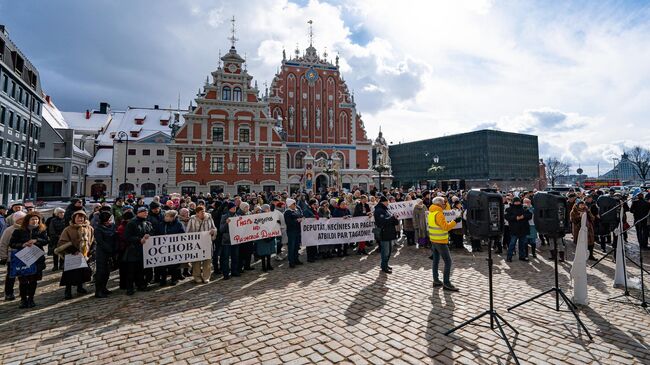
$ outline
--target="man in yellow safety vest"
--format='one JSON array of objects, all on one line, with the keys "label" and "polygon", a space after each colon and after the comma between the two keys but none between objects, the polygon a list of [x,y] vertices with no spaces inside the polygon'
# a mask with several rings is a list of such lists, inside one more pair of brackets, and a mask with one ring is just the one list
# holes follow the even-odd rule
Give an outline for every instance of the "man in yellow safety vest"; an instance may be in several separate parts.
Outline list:
[{"label": "man in yellow safety vest", "polygon": [[[449,236],[448,232],[454,228],[457,222],[460,222],[462,218],[458,217],[453,221],[447,222],[443,211],[447,205],[447,200],[443,197],[437,197],[433,199],[432,204],[429,210],[428,223],[428,232],[430,240],[432,244],[433,256],[433,277],[434,281],[433,286],[438,287],[442,286],[445,290],[454,291],[459,291],[456,287],[450,283],[450,278],[452,261],[448,245],[449,240]],[[441,256],[445,264],[443,275],[443,282],[439,280],[438,266]]]}]

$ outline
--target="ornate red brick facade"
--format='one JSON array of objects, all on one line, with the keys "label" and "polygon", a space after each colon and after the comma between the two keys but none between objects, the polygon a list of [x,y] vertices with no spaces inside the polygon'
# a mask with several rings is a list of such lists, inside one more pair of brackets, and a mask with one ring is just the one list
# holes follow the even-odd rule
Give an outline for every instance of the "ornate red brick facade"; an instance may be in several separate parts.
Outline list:
[{"label": "ornate red brick facade", "polygon": [[[350,188],[357,186],[367,189],[372,185],[373,172],[370,168],[371,141],[367,137],[363,122],[357,113],[354,99],[340,73],[337,56],[334,64],[328,62],[326,53],[322,59],[311,44],[302,56],[297,48],[294,58],[288,60],[284,52],[281,68],[271,84],[269,101],[272,118],[281,120],[288,150],[285,158],[287,162],[288,180],[291,188],[304,187],[309,174],[305,175],[305,164],[313,161],[313,189],[317,191],[327,185],[328,180],[341,187]],[[335,173],[326,174],[327,158],[333,158]]]},{"label": "ornate red brick facade", "polygon": [[234,45],[227,54],[221,58],[224,65],[212,73],[212,81],[207,80],[202,92],[198,94],[196,100],[197,106],[184,115],[185,123],[176,133],[173,141],[169,146],[170,164],[169,162],[170,191],[215,193],[223,191],[232,194],[244,191],[255,191],[287,189],[285,163],[286,147],[276,127],[276,120],[268,116],[268,104],[258,97],[259,92],[256,85],[251,85],[252,78],[245,68],[245,60],[238,55]]}]

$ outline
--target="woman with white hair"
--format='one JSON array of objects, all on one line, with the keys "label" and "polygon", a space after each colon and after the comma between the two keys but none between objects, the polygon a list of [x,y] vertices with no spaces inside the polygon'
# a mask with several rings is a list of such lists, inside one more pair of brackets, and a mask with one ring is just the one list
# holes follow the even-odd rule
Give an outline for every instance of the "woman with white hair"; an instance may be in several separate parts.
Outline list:
[{"label": "woman with white hair", "polygon": [[53,256],[53,267],[52,271],[57,271],[60,267],[63,268],[63,258],[58,255],[55,255],[54,252],[57,246],[61,235],[66,226],[64,218],[65,213],[65,209],[58,207],[54,211],[53,217],[47,223],[47,231],[49,239],[48,250],[48,254]]},{"label": "woman with white hair", "polygon": [[[251,256],[253,255],[255,247],[254,241],[250,241],[248,242],[244,242],[239,245],[240,268],[240,272],[248,271],[255,270],[251,265],[252,260]],[[245,202],[241,202],[238,209],[237,215],[241,216],[250,215],[250,207],[249,203]]]}]

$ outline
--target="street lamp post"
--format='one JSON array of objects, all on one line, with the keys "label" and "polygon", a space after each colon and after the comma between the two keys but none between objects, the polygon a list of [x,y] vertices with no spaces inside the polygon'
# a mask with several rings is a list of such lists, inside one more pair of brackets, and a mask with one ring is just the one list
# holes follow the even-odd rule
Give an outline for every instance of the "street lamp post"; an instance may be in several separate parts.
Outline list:
[{"label": "street lamp post", "polygon": [[[382,189],[382,169],[378,169],[378,176],[379,190],[381,193]],[[381,165],[381,159],[382,153],[383,152],[379,151],[377,153],[377,159],[378,165]]]},{"label": "street lamp post", "polygon": [[332,167],[333,167],[333,161],[331,157],[327,159],[327,167],[323,170],[328,176],[328,188],[331,188],[331,175],[333,174],[334,170]]},{"label": "street lamp post", "polygon": [[117,135],[118,136],[118,140],[121,144],[123,138],[126,141],[125,146],[125,159],[124,174],[124,178],[123,185],[124,185],[122,198],[125,198],[127,194],[126,195],[127,185],[127,180],[128,158],[128,149],[129,137],[127,133],[123,131],[119,131]]},{"label": "street lamp post", "polygon": [[383,164],[382,157],[382,152],[378,151],[376,155],[377,155],[377,163],[373,166],[373,170],[377,171],[378,173],[378,181],[379,189],[380,193],[383,189],[382,182],[382,173],[389,170],[389,167]]}]

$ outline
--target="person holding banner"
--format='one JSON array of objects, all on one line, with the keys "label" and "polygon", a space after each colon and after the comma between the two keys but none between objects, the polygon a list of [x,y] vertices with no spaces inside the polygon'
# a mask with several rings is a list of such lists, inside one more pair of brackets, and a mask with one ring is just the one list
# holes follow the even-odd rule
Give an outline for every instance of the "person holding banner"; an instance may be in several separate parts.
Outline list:
[{"label": "person holding banner", "polygon": [[[350,211],[347,207],[348,207],[347,201],[343,198],[339,198],[338,206],[332,213],[332,218],[350,218],[352,215]],[[345,243],[346,244],[337,244],[337,256],[339,257],[348,256],[348,252],[349,244]]]},{"label": "person holding banner", "polygon": [[148,210],[146,206],[140,206],[137,210],[136,217],[127,223],[124,236],[127,238],[127,245],[124,257],[126,273],[125,285],[127,290],[127,295],[132,295],[135,293],[134,284],[139,291],[147,291],[148,282],[146,282],[144,276],[143,245],[150,236],[154,234],[154,228],[151,223],[147,220]]},{"label": "person holding banner", "polygon": [[[263,272],[271,271],[273,268],[271,262],[271,256],[274,251],[275,253],[276,244],[276,240],[282,237],[271,237],[255,241],[255,246],[256,254],[260,257],[262,264],[262,268]],[[262,213],[267,213],[271,211],[269,204],[262,204],[261,209]]]},{"label": "person holding banner", "polygon": [[[365,216],[372,217],[373,213],[368,203],[368,199],[366,195],[362,195],[359,200],[359,202],[355,205],[353,217]],[[358,243],[357,254],[360,255],[367,255],[366,248],[366,241],[362,241]]]},{"label": "person holding banner", "polygon": [[388,264],[390,257],[393,244],[397,237],[396,225],[400,222],[392,215],[388,209],[388,200],[385,196],[381,196],[379,203],[375,208],[374,214],[375,224],[380,230],[379,235],[380,240],[381,268],[383,272],[388,274],[392,273],[392,269]]},{"label": "person holding banner", "polygon": [[[309,200],[309,204],[307,208],[303,211],[304,213],[304,218],[312,218],[319,219],[318,209],[319,207],[318,201],[313,198]],[[318,252],[318,245],[311,245],[306,248],[307,256],[307,262],[311,263],[315,262]]]},{"label": "person holding banner", "polygon": [[[255,270],[251,265],[252,260],[252,256],[255,251],[255,244],[253,241],[244,242],[239,245],[240,272],[249,271]],[[241,202],[238,209],[237,214],[239,216],[245,216],[251,214],[250,209],[250,204],[246,202]]]},{"label": "person holding banner", "polygon": [[[432,269],[434,282],[432,286],[437,287],[442,286],[445,290],[454,291],[459,290],[452,284],[450,280],[452,261],[449,249],[449,231],[453,229],[463,218],[459,217],[450,222],[446,221],[443,210],[448,207],[448,203],[444,197],[437,197],[433,199],[432,204],[429,209],[428,224],[429,237],[432,244],[433,256],[433,265]],[[441,256],[445,264],[443,275],[443,282],[439,280],[438,266]]]},{"label": "person holding banner", "polygon": [[87,294],[88,292],[82,285],[91,280],[92,272],[86,263],[84,267],[69,268],[65,261],[73,255],[81,255],[82,257],[80,262],[84,263],[89,255],[91,246],[94,241],[94,230],[91,226],[83,209],[73,212],[70,224],[65,228],[61,235],[56,249],[55,254],[59,256],[64,256],[64,270],[60,282],[60,286],[65,286],[64,300],[72,299],[72,285],[76,286],[78,294]]},{"label": "person holding banner", "polygon": [[14,290],[15,278],[10,276],[10,257],[11,259],[10,250],[10,242],[13,232],[21,227],[23,220],[27,213],[20,211],[14,213],[6,219],[9,226],[4,230],[0,239],[0,264],[6,264],[7,266],[5,281],[4,285],[5,301],[10,301],[15,300]]},{"label": "person holding banner", "polygon": [[300,224],[303,219],[303,215],[299,208],[297,208],[295,199],[288,198],[286,201],[287,209],[284,214],[284,216],[287,228],[288,244],[288,259],[290,268],[295,268],[296,265],[300,265],[304,264],[299,260],[299,252],[301,241],[301,228]]},{"label": "person holding banner", "polygon": [[[187,228],[187,233],[198,232],[204,232],[206,231],[210,233],[212,240],[216,239],[217,230],[211,216],[206,214],[204,205],[200,205],[196,207],[196,214],[190,218]],[[192,273],[195,283],[209,283],[212,272],[211,267],[211,258],[210,258],[192,263]]]},{"label": "person holding banner", "polygon": [[[14,230],[10,240],[9,247],[14,250],[21,250],[27,247],[36,246],[42,250],[47,244],[48,239],[45,225],[42,222],[42,218],[38,212],[30,212],[24,218],[20,227]],[[45,257],[41,256],[34,264],[36,269],[34,273],[18,277],[21,302],[19,308],[23,309],[35,307],[34,297],[38,281],[42,279],[42,273],[45,268]],[[19,264],[12,260],[12,265]]]},{"label": "person holding banner", "polygon": [[[157,233],[160,235],[167,235],[185,233],[185,229],[182,224],[177,218],[178,214],[176,210],[170,209],[164,213],[163,221],[159,227]],[[181,272],[181,264],[175,264],[158,267],[158,273],[159,285],[162,287],[167,285],[167,276],[171,277],[170,285],[175,286],[182,277]]]}]

